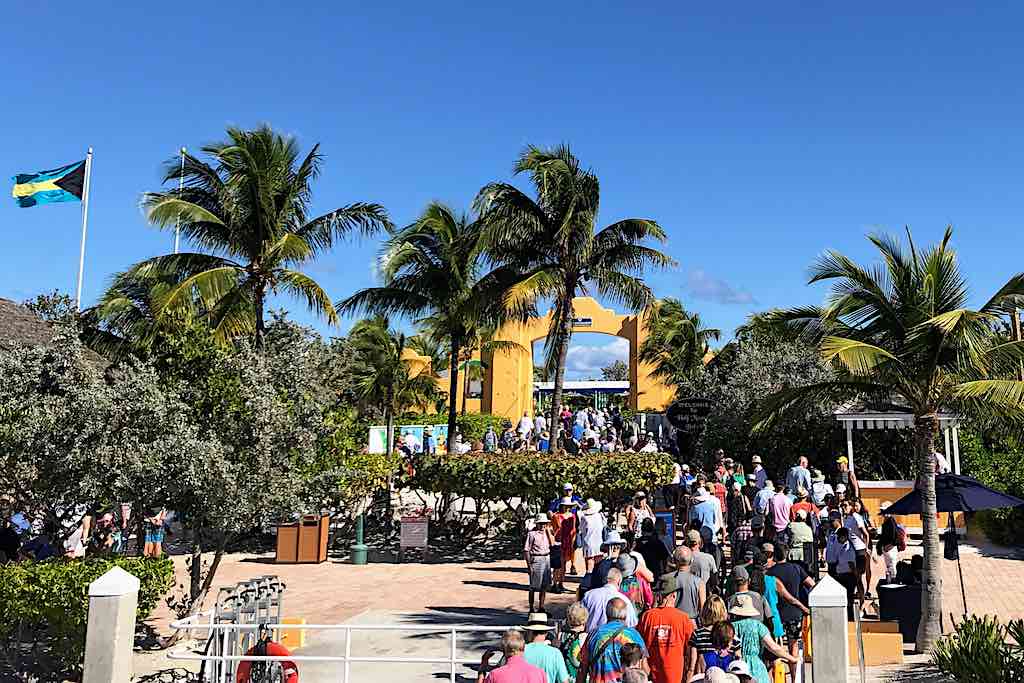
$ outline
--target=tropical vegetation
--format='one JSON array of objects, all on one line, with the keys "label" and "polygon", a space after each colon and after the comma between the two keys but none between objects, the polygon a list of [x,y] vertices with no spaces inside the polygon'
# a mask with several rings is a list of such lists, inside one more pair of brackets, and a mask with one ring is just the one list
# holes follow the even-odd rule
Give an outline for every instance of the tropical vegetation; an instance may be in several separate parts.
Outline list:
[{"label": "tropical vegetation", "polygon": [[528,146],[514,165],[514,173],[528,175],[536,197],[532,198],[509,182],[491,182],[480,191],[475,203],[488,232],[491,258],[521,273],[521,281],[507,293],[507,301],[512,307],[547,299],[553,301],[553,314],[545,345],[545,363],[554,382],[549,420],[554,430],[550,448],[557,448],[566,358],[573,331],[573,298],[591,292],[638,312],[655,301],[649,285],[640,277],[648,267],[668,267],[674,260],[644,242],[651,240],[664,243],[668,235],[655,220],[629,217],[597,230],[601,189],[596,173],[583,167],[566,144],[549,149]]},{"label": "tropical vegetation", "polygon": [[674,298],[656,301],[648,310],[647,323],[647,337],[641,345],[639,351],[639,360],[653,367],[652,376],[671,386],[680,386],[692,379],[703,367],[705,357],[711,350],[711,342],[719,340],[721,333],[719,329],[705,327],[699,313],[687,312],[680,301]]},{"label": "tropical vegetation", "polygon": [[953,229],[947,228],[941,242],[925,250],[918,247],[908,229],[906,248],[896,237],[870,236],[883,265],[867,269],[839,252],[829,251],[813,265],[810,282],[831,282],[833,289],[825,306],[807,306],[772,312],[769,320],[815,341],[823,359],[830,364],[835,376],[776,392],[763,404],[761,426],[769,424],[793,404],[825,398],[837,401],[860,395],[878,406],[898,406],[914,415],[914,449],[922,500],[924,561],[921,622],[916,642],[917,651],[930,651],[941,634],[940,619],[942,604],[941,554],[936,513],[935,473],[933,459],[941,411],[952,410],[968,414],[988,414],[1019,423],[1024,421],[1024,383],[1016,378],[1024,348],[1023,342],[1005,340],[998,332],[1003,317],[1024,303],[1024,274],[1013,276],[978,309],[968,307],[968,288],[950,244]]}]

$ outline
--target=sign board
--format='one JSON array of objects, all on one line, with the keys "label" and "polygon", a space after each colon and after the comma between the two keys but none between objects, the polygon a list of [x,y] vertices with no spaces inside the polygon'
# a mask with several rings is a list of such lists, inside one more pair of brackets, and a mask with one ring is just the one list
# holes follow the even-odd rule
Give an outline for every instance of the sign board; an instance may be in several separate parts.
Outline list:
[{"label": "sign board", "polygon": [[671,546],[673,549],[676,547],[675,510],[671,510],[657,509],[655,513],[656,518],[664,521],[666,528],[665,540],[670,540]]},{"label": "sign board", "polygon": [[572,327],[590,327],[594,324],[592,318],[588,317],[582,317],[578,318],[573,318],[572,323]]},{"label": "sign board", "polygon": [[427,548],[428,544],[428,522],[429,518],[424,516],[401,516],[400,535],[400,548]]},{"label": "sign board", "polygon": [[[447,452],[447,424],[442,425],[395,425],[394,430],[394,437],[396,449],[403,442],[415,453],[423,452],[425,444],[426,430],[428,426],[431,430],[433,452],[442,454]],[[368,434],[368,453],[384,453],[386,449],[386,426],[370,426]]]},{"label": "sign board", "polygon": [[671,404],[666,413],[666,417],[675,428],[685,433],[695,433],[700,431],[703,427],[706,419],[710,412],[713,405],[711,400],[699,397],[691,397],[678,400]]}]

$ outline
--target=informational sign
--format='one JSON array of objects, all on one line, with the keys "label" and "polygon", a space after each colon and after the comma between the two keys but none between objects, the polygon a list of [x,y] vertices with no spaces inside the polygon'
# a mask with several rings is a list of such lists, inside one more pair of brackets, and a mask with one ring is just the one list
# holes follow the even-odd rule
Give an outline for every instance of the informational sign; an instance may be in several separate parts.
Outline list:
[{"label": "informational sign", "polygon": [[594,324],[592,318],[588,317],[581,317],[577,318],[573,318],[572,323],[573,327],[590,327]]},{"label": "informational sign", "polygon": [[664,510],[660,509],[655,511],[655,517],[663,521],[666,526],[666,531],[665,538],[670,541],[670,547],[675,548],[676,544],[676,538],[674,517],[675,511],[673,510]]},{"label": "informational sign", "polygon": [[[428,425],[395,425],[394,430],[395,448],[403,444],[410,445],[414,453],[419,453],[423,451]],[[386,450],[387,426],[370,426],[368,434],[368,453],[384,453]],[[448,428],[445,423],[444,425],[429,425],[431,434],[434,452],[443,454],[447,452]]]},{"label": "informational sign", "polygon": [[666,417],[673,426],[680,431],[689,434],[698,433],[703,429],[705,421],[713,406],[712,400],[700,397],[689,397],[675,401],[666,412]]},{"label": "informational sign", "polygon": [[427,548],[428,544],[428,523],[429,517],[423,516],[401,516],[400,535],[400,548]]}]

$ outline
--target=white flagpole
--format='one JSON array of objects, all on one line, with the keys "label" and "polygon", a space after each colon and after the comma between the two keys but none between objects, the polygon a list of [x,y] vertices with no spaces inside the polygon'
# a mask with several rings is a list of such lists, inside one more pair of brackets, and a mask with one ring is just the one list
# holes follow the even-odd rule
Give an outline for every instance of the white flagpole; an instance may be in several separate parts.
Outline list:
[{"label": "white flagpole", "polygon": [[[183,189],[184,175],[184,171],[186,148],[182,147],[180,151],[181,157],[181,173],[179,179],[179,196]],[[179,243],[180,211],[177,220],[176,218],[176,223],[174,245],[174,254],[179,253]]]},{"label": "white flagpole", "polygon": [[85,162],[83,192],[82,201],[82,231],[79,268],[78,272],[76,302],[78,310],[81,311],[82,290],[88,215],[88,208],[91,179],[91,171],[93,152],[92,147],[89,147]]}]

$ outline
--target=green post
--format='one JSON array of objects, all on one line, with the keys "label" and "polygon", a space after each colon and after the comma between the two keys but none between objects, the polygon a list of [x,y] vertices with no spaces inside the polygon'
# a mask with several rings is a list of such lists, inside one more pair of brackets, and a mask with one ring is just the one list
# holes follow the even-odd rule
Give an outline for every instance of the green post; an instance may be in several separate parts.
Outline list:
[{"label": "green post", "polygon": [[364,516],[362,512],[356,517],[355,544],[351,546],[351,560],[353,565],[363,565],[367,564],[367,552],[368,548],[364,543]]}]

